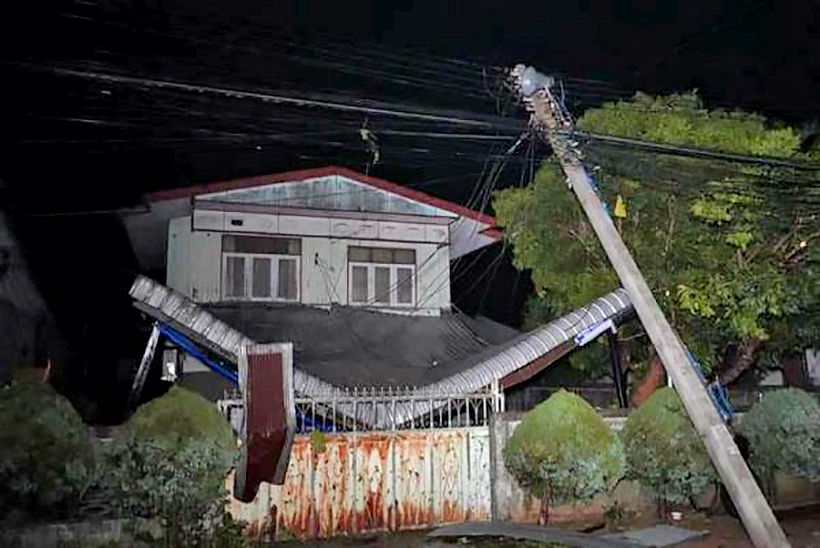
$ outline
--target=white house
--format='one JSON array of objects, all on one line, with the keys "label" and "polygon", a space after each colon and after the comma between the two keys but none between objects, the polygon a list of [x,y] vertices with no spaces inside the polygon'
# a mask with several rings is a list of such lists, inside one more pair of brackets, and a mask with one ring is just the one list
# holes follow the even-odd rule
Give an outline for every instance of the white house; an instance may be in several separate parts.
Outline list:
[{"label": "white house", "polygon": [[[406,187],[337,166],[246,178],[154,193],[146,197],[147,210],[123,216],[125,224],[142,270],[158,272],[165,267],[167,288],[145,278],[137,281],[131,293],[139,308],[229,364],[234,360],[237,339],[292,343],[296,391],[304,395],[353,386],[413,386],[471,392],[499,381],[520,383],[572,348],[573,335],[629,312],[631,305],[621,289],[535,332],[524,334],[483,317],[471,317],[451,309],[450,266],[455,259],[501,240],[494,218]],[[215,375],[202,365],[209,363],[205,353],[193,360],[189,351],[183,367],[185,382],[193,383],[209,396],[218,397],[225,386],[214,385]]]},{"label": "white house", "polygon": [[366,307],[385,312],[435,316],[450,309],[450,261],[501,239],[492,217],[402,186],[336,166],[235,180],[148,194],[149,213],[124,217],[131,241],[143,270],[156,270],[165,264],[167,285],[201,303],[236,302],[266,302],[325,306],[333,304]]}]

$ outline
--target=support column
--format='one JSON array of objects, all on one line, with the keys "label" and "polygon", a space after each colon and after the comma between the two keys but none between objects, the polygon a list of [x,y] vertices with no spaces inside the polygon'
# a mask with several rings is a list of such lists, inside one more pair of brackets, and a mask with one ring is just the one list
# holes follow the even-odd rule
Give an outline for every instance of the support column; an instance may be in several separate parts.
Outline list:
[{"label": "support column", "polygon": [[609,344],[611,362],[613,373],[613,379],[615,386],[619,407],[623,409],[628,407],[628,402],[625,381],[623,377],[622,368],[620,358],[620,351],[617,333],[617,328],[614,327],[607,332]]}]

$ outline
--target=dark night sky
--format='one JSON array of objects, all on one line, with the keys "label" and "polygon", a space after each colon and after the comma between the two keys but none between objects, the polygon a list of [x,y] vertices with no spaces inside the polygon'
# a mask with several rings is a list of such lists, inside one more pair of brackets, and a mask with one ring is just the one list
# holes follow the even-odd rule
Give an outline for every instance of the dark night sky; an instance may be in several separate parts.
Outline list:
[{"label": "dark night sky", "polygon": [[[366,161],[355,131],[363,117],[347,120],[349,145],[341,154],[315,142],[255,149],[256,142],[209,141],[192,138],[191,129],[262,127],[282,109],[239,101],[120,88],[29,70],[33,67],[83,67],[134,75],[252,89],[322,91],[409,104],[493,114],[493,102],[463,96],[463,88],[485,95],[478,69],[467,75],[462,66],[438,63],[442,57],[501,67],[523,61],[567,76],[568,104],[576,110],[639,91],[659,93],[698,88],[712,106],[738,106],[799,124],[815,117],[818,68],[811,55],[818,49],[819,2],[703,1],[659,2],[642,1],[584,2],[501,2],[277,2],[174,0],[76,0],[27,3],[4,8],[2,39],[7,60],[19,65],[3,65],[3,142],[8,153],[0,174],[22,192],[21,199],[36,197],[36,209],[87,209],[136,200],[140,191],[185,183],[293,168],[300,164],[345,163],[361,168]],[[444,173],[480,170],[487,147],[465,146],[475,155],[461,165],[442,166],[435,156],[419,159],[400,149],[391,152],[387,142],[380,174],[405,182],[432,179]],[[329,49],[332,63],[362,64],[355,56],[387,51],[391,65],[374,62],[382,74],[350,75],[325,64]],[[406,86],[392,81],[406,74],[426,79],[428,87]],[[287,131],[312,124],[301,110],[287,113],[298,118]],[[307,112],[309,117],[339,124],[339,120],[327,112]],[[68,118],[103,120],[109,126],[64,120]],[[46,204],[42,189],[49,188],[56,197],[53,204]],[[180,112],[195,105],[202,114],[197,117]],[[442,191],[458,198],[462,193],[453,188]],[[436,58],[414,58],[416,52]]]},{"label": "dark night sky", "polygon": [[[114,87],[30,70],[61,66],[251,89],[343,92],[373,99],[494,114],[492,102],[462,96],[462,88],[481,95],[483,82],[477,70],[468,75],[461,66],[438,63],[440,57],[504,67],[523,61],[567,76],[568,101],[575,111],[640,90],[657,93],[698,88],[712,106],[739,106],[798,124],[814,118],[818,71],[812,56],[818,46],[818,2],[704,1],[658,2],[641,1],[583,2],[489,2],[276,2],[173,0],[78,0],[29,3],[4,8],[2,39],[8,65],[3,65],[3,141],[8,154],[0,173],[27,198],[36,198],[36,209],[87,209],[132,201],[145,189],[296,167],[300,164],[347,163],[360,168],[365,163],[362,148],[331,152],[317,142],[296,144],[297,156],[283,146],[255,148],[258,143],[192,139],[191,128],[260,128],[281,109],[242,101],[195,97]],[[442,167],[431,156],[420,170],[418,158],[386,146],[382,175],[406,182],[436,178],[442,172],[479,170],[486,147],[468,147],[476,153],[467,163]],[[330,49],[331,62],[359,66],[356,54],[367,57],[377,47],[395,64],[374,66],[383,74],[352,75],[323,64]],[[391,81],[407,74],[426,79],[428,87],[409,87]],[[45,204],[42,188],[50,188],[56,197],[53,204]],[[198,118],[180,112],[193,105],[203,112]],[[292,127],[311,125],[299,111]],[[327,111],[307,115],[338,123]],[[107,125],[70,121],[65,118],[103,120]],[[344,135],[355,147],[356,131]],[[414,59],[414,51],[437,57]],[[423,62],[438,72],[420,72]],[[347,124],[361,125],[359,116]]]},{"label": "dark night sky", "polygon": [[[124,292],[136,268],[116,219],[102,215],[41,216],[45,213],[85,211],[135,205],[144,190],[335,163],[362,170],[368,159],[358,135],[364,116],[277,106],[252,100],[141,88],[53,74],[57,67],[240,89],[378,100],[416,109],[451,109],[491,117],[504,105],[485,92],[497,83],[498,71],[481,67],[507,67],[522,61],[564,77],[568,106],[578,115],[584,108],[641,91],[657,94],[698,88],[710,106],[740,107],[797,125],[816,120],[820,3],[795,1],[563,2],[470,1],[254,2],[243,0],[55,0],[6,4],[0,22],[0,107],[2,113],[0,178],[8,185],[3,201],[15,213],[42,285],[69,336],[94,348],[99,360],[123,353],[119,310],[128,305]],[[383,162],[372,173],[467,204],[490,155],[510,146],[479,141],[438,142],[423,136],[381,136]],[[514,272],[508,259],[493,263],[497,250],[481,258],[454,289],[457,304],[513,324],[518,320],[529,282]],[[418,133],[465,130],[375,116],[366,121],[377,133],[392,130]],[[510,160],[497,185],[519,184],[528,164],[546,151],[534,149]],[[513,107],[506,116],[524,119]],[[84,297],[91,289],[103,296]]]}]

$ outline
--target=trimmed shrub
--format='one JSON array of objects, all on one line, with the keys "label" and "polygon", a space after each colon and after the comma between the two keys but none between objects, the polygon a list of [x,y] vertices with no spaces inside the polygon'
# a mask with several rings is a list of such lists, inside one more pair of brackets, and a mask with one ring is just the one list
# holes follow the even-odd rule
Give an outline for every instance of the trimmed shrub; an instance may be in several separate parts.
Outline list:
[{"label": "trimmed shrub", "polygon": [[185,389],[174,387],[166,394],[141,407],[121,429],[105,452],[106,468],[105,489],[124,517],[156,518],[163,527],[165,546],[207,546],[219,532],[224,519],[226,494],[225,479],[236,457],[236,443],[229,425],[212,403]]},{"label": "trimmed shrub", "polygon": [[749,441],[751,453],[751,464],[759,472],[770,480],[773,473],[778,471],[816,481],[820,480],[820,403],[811,395],[794,387],[767,393],[741,420],[739,430]]},{"label": "trimmed shrub", "polygon": [[219,449],[232,454],[236,452],[236,439],[229,423],[218,411],[215,405],[196,393],[174,385],[166,394],[139,407],[121,430],[124,435],[131,435],[137,439],[150,440],[159,439],[166,443],[178,443],[183,444],[191,440],[210,441]]},{"label": "trimmed shrub", "polygon": [[626,451],[627,477],[638,480],[645,488],[654,490],[661,509],[667,505],[691,502],[717,480],[717,476],[705,447],[674,390],[668,386],[657,391],[639,408],[631,413],[621,434]]},{"label": "trimmed shrub", "polygon": [[580,396],[561,390],[525,415],[504,448],[503,455],[505,464],[522,488],[542,500],[542,518],[546,521],[548,517],[548,506],[554,503],[588,501],[597,494],[611,489],[623,474],[624,466],[623,449],[619,440],[597,412]]},{"label": "trimmed shrub", "polygon": [[35,370],[19,370],[15,375],[11,383],[0,389],[0,514],[11,520],[22,519],[21,513],[30,517],[57,518],[72,516],[86,491],[94,481],[94,452],[88,429],[68,400],[39,378],[41,373]]}]

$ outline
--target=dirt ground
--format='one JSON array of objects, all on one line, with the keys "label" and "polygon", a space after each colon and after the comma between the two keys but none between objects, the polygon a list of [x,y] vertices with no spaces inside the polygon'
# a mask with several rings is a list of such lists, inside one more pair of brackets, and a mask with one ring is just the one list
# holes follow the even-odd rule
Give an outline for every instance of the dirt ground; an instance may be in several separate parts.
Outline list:
[{"label": "dirt ground", "polygon": [[[356,537],[342,537],[318,541],[295,541],[276,543],[276,547],[287,548],[436,548],[547,548],[548,545],[505,539],[472,539],[468,541],[451,543],[428,540],[425,531],[385,534]],[[754,548],[739,521],[726,515],[708,516],[695,514],[683,516],[682,520],[674,525],[695,530],[710,530],[709,537],[679,545],[675,548]],[[809,508],[778,513],[778,518],[794,548],[820,548],[820,505]],[[651,515],[630,524],[630,529],[651,525],[655,521]],[[552,544],[550,548],[561,548]]]},{"label": "dirt ground", "polygon": [[[680,526],[692,529],[707,529],[711,531],[708,537],[699,541],[682,544],[675,548],[754,548],[739,521],[726,515],[706,517],[683,518]],[[791,543],[793,548],[820,548],[820,506],[785,512],[778,512],[778,519]]]},{"label": "dirt ground", "polygon": [[[696,531],[709,530],[710,534],[705,538],[690,542],[679,544],[674,548],[754,548],[739,520],[725,514],[713,515],[708,516],[702,513],[684,513],[681,521],[668,524]],[[777,517],[791,543],[793,548],[820,548],[820,505],[785,511],[777,511]],[[658,523],[656,513],[651,513],[630,519],[627,529],[632,530],[651,526]]]}]

